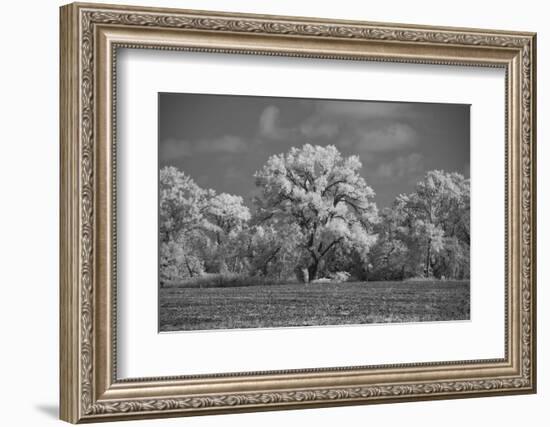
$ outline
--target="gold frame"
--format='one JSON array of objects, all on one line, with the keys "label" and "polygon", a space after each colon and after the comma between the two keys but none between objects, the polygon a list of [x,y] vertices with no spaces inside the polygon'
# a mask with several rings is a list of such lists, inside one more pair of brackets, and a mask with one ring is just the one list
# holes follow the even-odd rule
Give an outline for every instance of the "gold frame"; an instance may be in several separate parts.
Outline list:
[{"label": "gold frame", "polygon": [[[91,4],[73,4],[61,7],[60,136],[61,140],[60,295],[60,418],[73,423],[97,421],[296,408],[527,393],[536,392],[535,288],[536,273],[535,100],[535,67],[536,37],[534,33],[418,26],[274,16],[251,15]],[[452,362],[226,374],[187,377],[116,380],[116,200],[115,117],[116,49],[120,47],[145,48],[307,57],[501,67],[506,70],[506,212],[505,357],[501,359]]]}]

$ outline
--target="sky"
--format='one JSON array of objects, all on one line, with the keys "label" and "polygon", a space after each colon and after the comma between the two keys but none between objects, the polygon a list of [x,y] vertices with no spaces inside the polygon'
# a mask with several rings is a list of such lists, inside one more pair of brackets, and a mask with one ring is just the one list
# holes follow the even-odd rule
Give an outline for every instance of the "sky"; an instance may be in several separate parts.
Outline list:
[{"label": "sky", "polygon": [[345,156],[358,155],[362,163],[361,174],[376,193],[375,200],[379,208],[389,207],[398,194],[411,192],[427,171],[435,169],[461,173],[469,179],[470,151],[470,106],[462,104],[409,103],[374,101],[337,100],[175,93],[159,93],[159,167],[175,166],[192,177],[200,187],[242,196],[249,208],[257,191],[254,184],[253,173],[262,167],[271,155],[285,153],[293,146],[298,147],[307,143],[325,146],[334,144]]}]

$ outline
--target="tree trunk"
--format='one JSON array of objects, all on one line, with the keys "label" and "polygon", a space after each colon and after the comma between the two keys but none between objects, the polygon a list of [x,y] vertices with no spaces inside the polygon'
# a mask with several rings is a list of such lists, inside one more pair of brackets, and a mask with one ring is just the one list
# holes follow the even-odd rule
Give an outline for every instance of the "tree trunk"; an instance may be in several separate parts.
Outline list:
[{"label": "tree trunk", "polygon": [[309,281],[313,281],[313,280],[317,279],[318,269],[319,263],[318,261],[314,261],[308,268],[308,271]]},{"label": "tree trunk", "polygon": [[185,264],[188,271],[190,277],[193,277],[194,275],[192,269],[190,267],[189,263],[187,259],[185,259]]},{"label": "tree trunk", "polygon": [[426,259],[425,270],[425,276],[426,278],[430,277],[430,268],[431,250],[431,240],[428,244]]}]

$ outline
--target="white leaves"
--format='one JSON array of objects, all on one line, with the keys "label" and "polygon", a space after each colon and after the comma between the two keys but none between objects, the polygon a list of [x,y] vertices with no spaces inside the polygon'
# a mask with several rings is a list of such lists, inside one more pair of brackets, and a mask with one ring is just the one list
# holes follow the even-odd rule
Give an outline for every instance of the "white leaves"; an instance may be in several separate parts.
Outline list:
[{"label": "white leaves", "polygon": [[200,225],[203,217],[201,212],[204,206],[205,199],[208,194],[205,190],[201,189],[193,180],[182,172],[173,167],[166,167],[160,170],[159,189],[159,214],[161,238],[168,240],[175,240],[179,238],[179,234],[186,231],[191,230]]},{"label": "white leaves", "polygon": [[251,217],[249,209],[244,204],[242,197],[228,194],[226,193],[221,193],[210,198],[206,209],[207,217],[225,233],[229,233],[231,231],[236,229],[239,230],[243,225],[249,221]]},{"label": "white leaves", "polygon": [[179,274],[185,278],[199,271],[217,271],[222,268],[232,272],[286,278],[296,270],[307,270],[310,279],[315,279],[317,272],[354,271],[354,277],[366,278],[372,274],[393,280],[410,276],[431,275],[450,277],[469,275],[470,181],[459,174],[435,170],[428,172],[412,193],[398,196],[392,207],[379,214],[373,199],[375,194],[359,173],[362,166],[358,156],[343,157],[336,147],[307,144],[301,147],[293,147],[286,153],[271,156],[254,177],[261,191],[254,201],[255,211],[253,216],[240,196],[200,188],[190,177],[172,167],[163,168],[160,172],[160,218],[161,258],[167,270],[164,279]]},{"label": "white leaves", "polygon": [[372,225],[377,219],[377,209],[373,200],[374,192],[359,174],[361,163],[357,156],[343,157],[334,145],[322,146],[307,144],[299,148],[293,147],[285,154],[271,156],[264,167],[255,174],[257,184],[262,190],[262,196],[256,200],[257,216],[282,223],[294,223],[299,225],[303,239],[300,245],[303,251],[309,253],[314,264],[338,245],[356,246],[362,252],[367,251],[375,239],[370,238]]},{"label": "white leaves", "polygon": [[406,271],[402,274],[432,276],[459,277],[469,276],[469,263],[466,256],[450,256],[449,251],[459,254],[469,252],[470,182],[458,173],[447,173],[438,169],[427,173],[422,181],[417,184],[415,192],[397,197],[391,210],[384,211],[384,227],[382,231],[378,251],[395,256],[397,241],[405,243],[409,251],[409,256],[404,264]]}]

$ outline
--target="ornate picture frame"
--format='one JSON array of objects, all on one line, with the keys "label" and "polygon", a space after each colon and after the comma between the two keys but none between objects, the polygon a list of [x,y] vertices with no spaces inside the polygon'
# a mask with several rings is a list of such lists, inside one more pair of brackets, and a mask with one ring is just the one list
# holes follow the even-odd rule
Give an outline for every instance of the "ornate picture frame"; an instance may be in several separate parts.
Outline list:
[{"label": "ornate picture frame", "polygon": [[[535,113],[536,73],[536,35],[532,33],[314,19],[76,3],[61,7],[60,67],[61,211],[60,226],[60,418],[71,423],[253,411],[529,393],[536,392],[536,118]],[[505,358],[499,359],[331,368],[193,376],[117,379],[116,290],[117,249],[116,220],[116,61],[118,48],[175,50],[222,53],[422,64],[465,65],[504,68],[506,75],[505,99],[506,113],[505,218]]]}]

